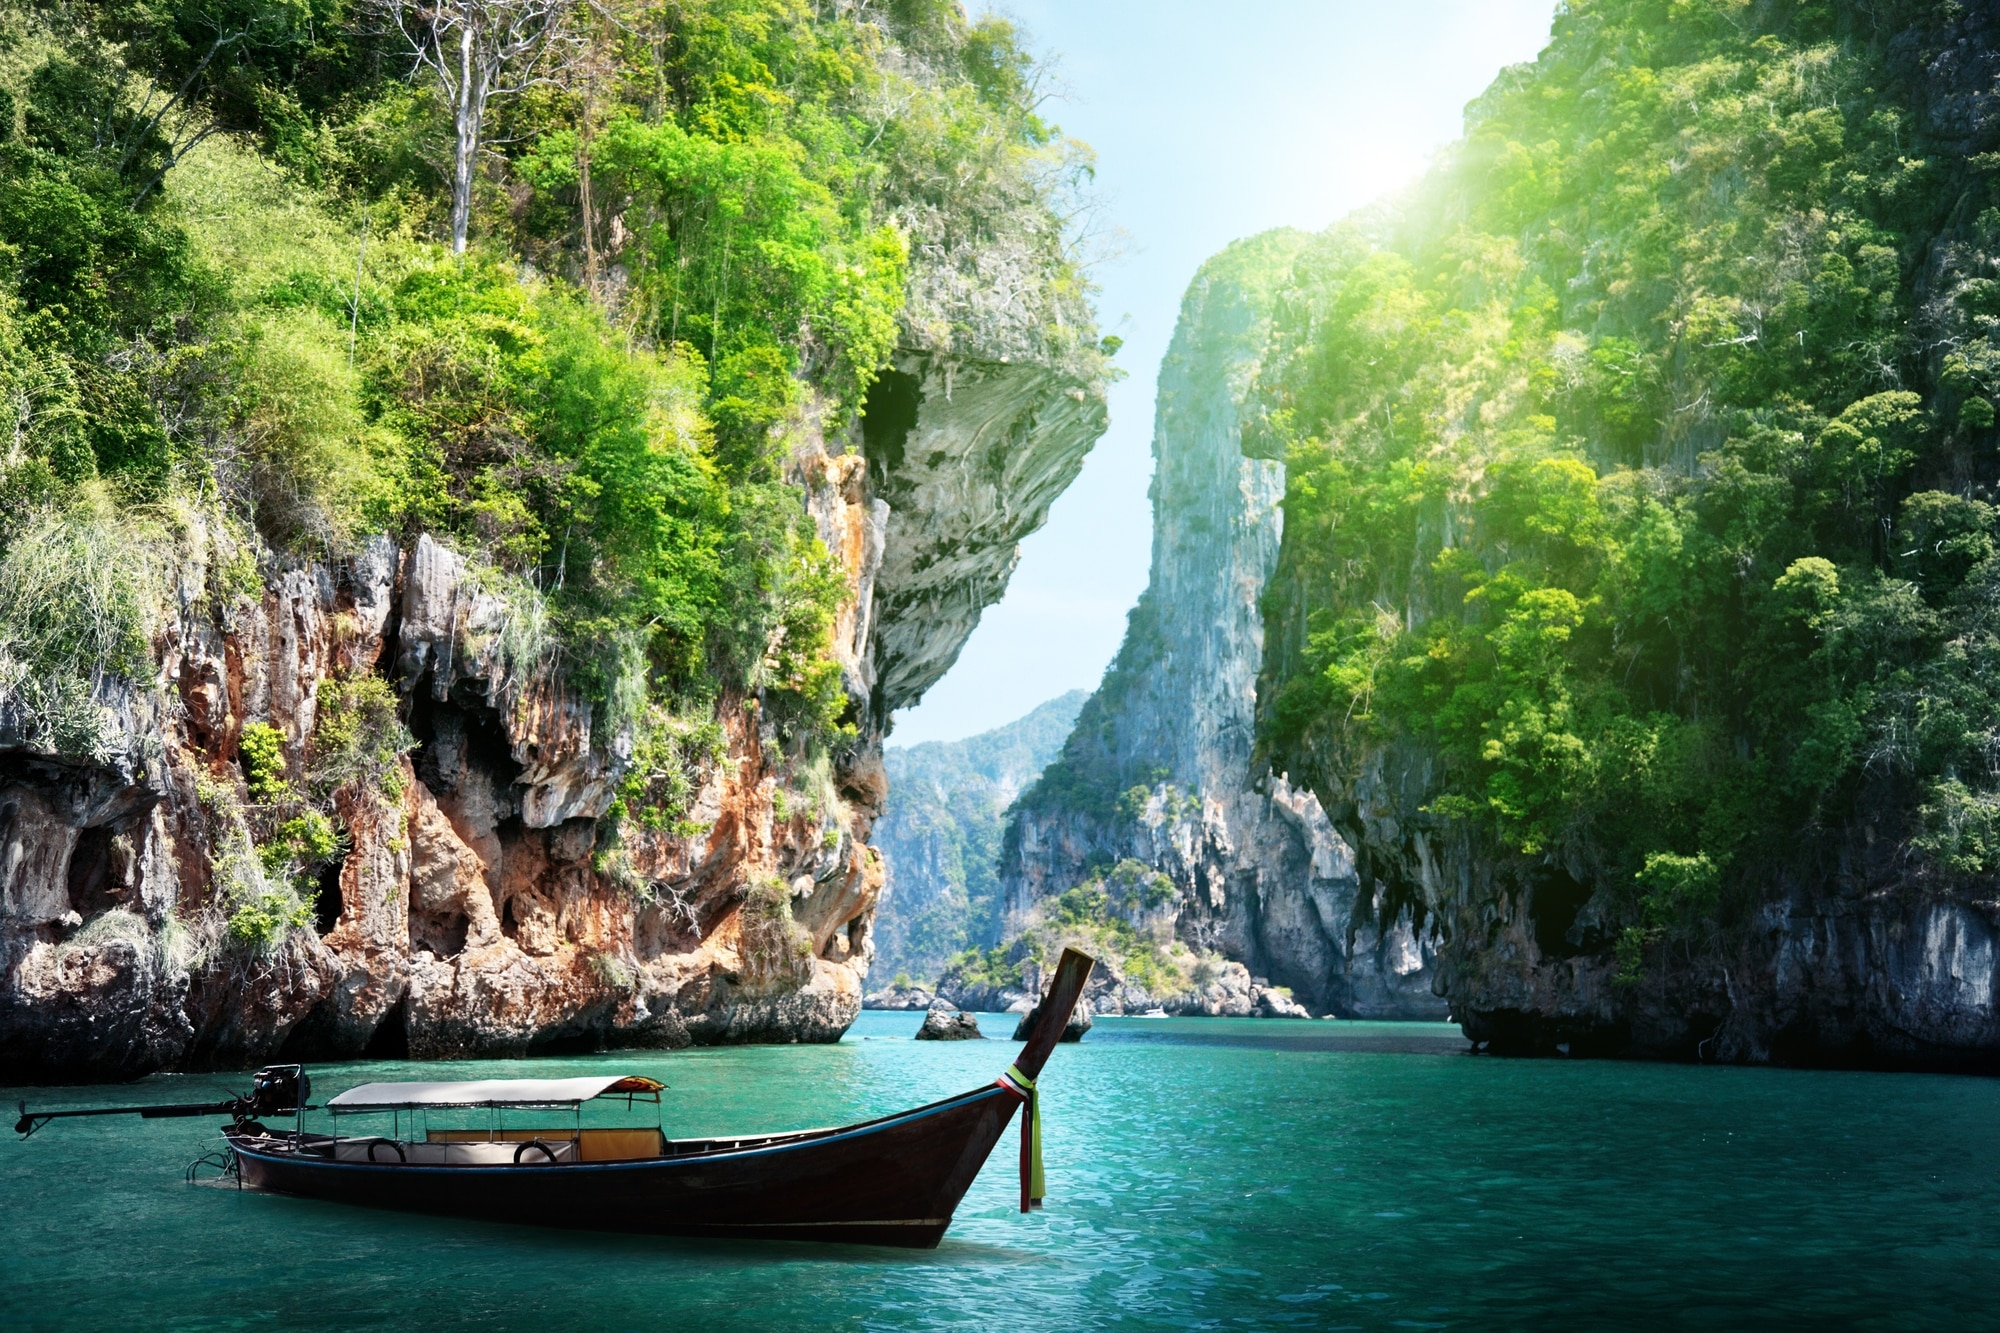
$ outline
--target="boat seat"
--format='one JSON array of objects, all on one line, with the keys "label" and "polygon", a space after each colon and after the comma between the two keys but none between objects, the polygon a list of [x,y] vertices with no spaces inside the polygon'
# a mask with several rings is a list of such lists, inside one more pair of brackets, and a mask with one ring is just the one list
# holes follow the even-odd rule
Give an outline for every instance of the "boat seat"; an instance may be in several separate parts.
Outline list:
[{"label": "boat seat", "polygon": [[[538,1138],[551,1143],[577,1140],[578,1160],[588,1162],[635,1160],[661,1156],[664,1137],[656,1127],[639,1128],[587,1128],[580,1131],[573,1129],[505,1129],[492,1136],[506,1142],[519,1142]],[[430,1143],[468,1143],[489,1141],[489,1132],[485,1130],[430,1130],[427,1137]]]},{"label": "boat seat", "polygon": [[633,1160],[660,1157],[663,1150],[663,1135],[658,1128],[606,1128],[583,1130],[580,1139],[580,1160],[587,1162]]},{"label": "boat seat", "polygon": [[[537,1137],[526,1133],[518,1140],[488,1141],[483,1133],[477,1142],[431,1141],[422,1143],[400,1142],[394,1144],[382,1139],[341,1140],[335,1147],[335,1159],[342,1161],[373,1161],[380,1164],[449,1165],[514,1165],[521,1143]],[[543,1138],[555,1162],[577,1161],[576,1145],[567,1139],[554,1140]],[[538,1150],[530,1150],[522,1155],[521,1165],[546,1164],[551,1159]]]}]

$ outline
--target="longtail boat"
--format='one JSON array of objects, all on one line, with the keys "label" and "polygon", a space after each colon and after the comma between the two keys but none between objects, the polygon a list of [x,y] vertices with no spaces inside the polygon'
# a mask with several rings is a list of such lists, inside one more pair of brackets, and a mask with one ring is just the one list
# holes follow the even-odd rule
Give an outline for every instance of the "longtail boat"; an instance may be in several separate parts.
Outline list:
[{"label": "longtail boat", "polygon": [[[648,1078],[615,1074],[565,1079],[366,1084],[339,1094],[324,1107],[335,1115],[393,1114],[398,1132],[384,1137],[304,1132],[311,1083],[298,1065],[260,1070],[249,1096],[197,1105],[30,1112],[24,1103],[15,1129],[25,1137],[55,1118],[132,1112],[148,1118],[226,1114],[227,1166],[242,1187],[366,1206],[566,1228],[690,1236],[830,1241],[933,1248],[1018,1108],[1022,1109],[1021,1210],[1039,1207],[1043,1193],[1036,1081],[1082,994],[1094,960],[1071,949],[1063,955],[1033,1028],[1013,1065],[993,1083],[944,1100],[858,1124],[784,1133],[684,1140],[668,1139],[659,1127],[584,1128],[583,1104],[605,1098],[657,1104],[662,1085]],[[415,1132],[418,1121],[443,1108],[506,1110],[567,1111],[570,1125]],[[295,1128],[277,1132],[261,1121],[294,1116]]]}]

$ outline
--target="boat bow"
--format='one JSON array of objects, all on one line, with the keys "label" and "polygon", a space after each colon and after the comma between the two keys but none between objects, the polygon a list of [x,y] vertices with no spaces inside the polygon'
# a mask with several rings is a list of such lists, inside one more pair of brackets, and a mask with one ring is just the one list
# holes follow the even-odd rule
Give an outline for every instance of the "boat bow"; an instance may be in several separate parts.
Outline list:
[{"label": "boat bow", "polygon": [[1018,1059],[997,1079],[998,1085],[1014,1096],[1023,1107],[1020,1166],[1021,1184],[1020,1210],[1025,1213],[1041,1206],[1046,1193],[1040,1104],[1037,1080],[1082,996],[1095,960],[1075,949],[1065,949],[1049,989],[1036,1011],[1037,1018]]}]

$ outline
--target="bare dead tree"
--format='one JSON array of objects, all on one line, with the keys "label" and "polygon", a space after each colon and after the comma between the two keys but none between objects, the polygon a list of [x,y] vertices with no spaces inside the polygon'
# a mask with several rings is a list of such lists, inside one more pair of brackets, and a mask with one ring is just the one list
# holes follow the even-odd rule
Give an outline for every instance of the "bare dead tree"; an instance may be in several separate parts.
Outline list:
[{"label": "bare dead tree", "polygon": [[598,293],[599,257],[596,241],[597,226],[592,173],[592,147],[601,113],[601,90],[616,80],[612,41],[616,32],[624,27],[606,5],[593,1],[585,18],[585,32],[570,68],[573,89],[580,99],[577,161],[582,240],[585,263],[585,287],[594,295]]},{"label": "bare dead tree", "polygon": [[455,134],[451,218],[453,252],[462,254],[466,249],[473,179],[488,103],[557,80],[580,48],[573,21],[578,0],[373,0],[375,8],[387,17],[407,43],[414,58],[412,79],[428,70],[452,110]]}]

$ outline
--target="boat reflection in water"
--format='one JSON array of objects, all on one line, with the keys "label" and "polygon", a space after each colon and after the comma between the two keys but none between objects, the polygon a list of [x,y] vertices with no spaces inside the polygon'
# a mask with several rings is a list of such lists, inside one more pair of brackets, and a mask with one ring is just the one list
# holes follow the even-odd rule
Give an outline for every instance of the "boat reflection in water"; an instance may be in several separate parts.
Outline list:
[{"label": "boat reflection in water", "polygon": [[[325,1105],[337,1117],[390,1113],[396,1129],[389,1136],[307,1133],[302,1128],[311,1085],[298,1065],[262,1070],[250,1097],[190,1107],[115,1108],[145,1116],[227,1114],[229,1163],[242,1186],[352,1204],[541,1225],[635,1233],[838,1241],[927,1248],[935,1245],[1017,1109],[1023,1109],[1021,1208],[1039,1206],[1042,1185],[1034,1084],[1083,992],[1094,960],[1071,949],[1064,953],[1033,1029],[1013,1066],[993,1084],[934,1103],[859,1124],[778,1134],[687,1140],[667,1139],[659,1127],[583,1128],[581,1106],[603,1098],[658,1104],[661,1084],[628,1074],[566,1079],[369,1084],[341,1093]],[[489,1108],[496,1127],[484,1130],[414,1130],[420,1114],[444,1108]],[[500,1129],[500,1113],[531,1109],[571,1123]],[[17,1131],[28,1135],[52,1119],[115,1111],[28,1112],[24,1104]],[[294,1128],[274,1131],[258,1118],[294,1117]]]}]

